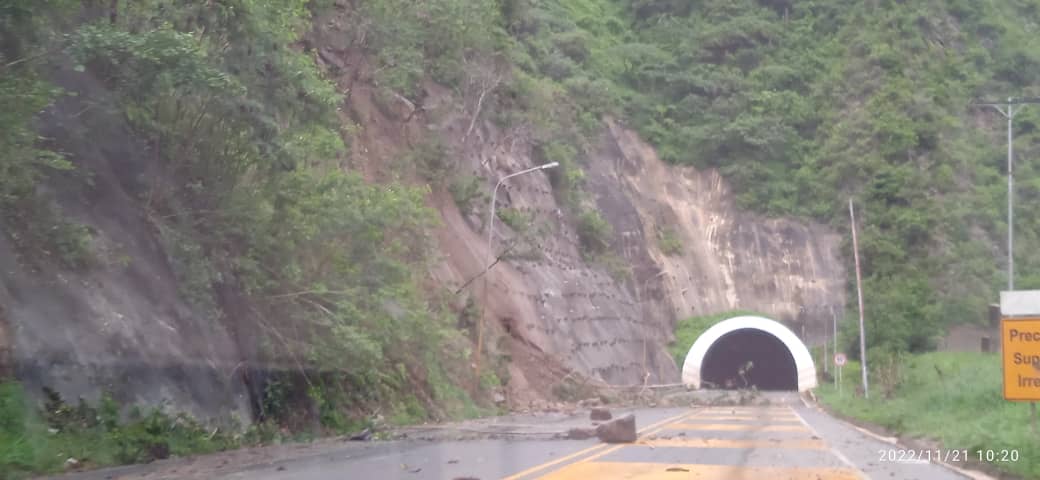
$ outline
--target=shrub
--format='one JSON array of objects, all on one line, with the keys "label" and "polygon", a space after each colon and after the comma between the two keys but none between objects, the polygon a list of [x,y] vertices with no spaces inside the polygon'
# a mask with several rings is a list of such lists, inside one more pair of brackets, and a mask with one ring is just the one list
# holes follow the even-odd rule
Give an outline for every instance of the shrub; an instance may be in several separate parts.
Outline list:
[{"label": "shrub", "polygon": [[633,270],[631,265],[623,258],[611,252],[605,252],[594,257],[593,262],[605,268],[610,276],[616,281],[621,282],[632,279],[633,274]]},{"label": "shrub", "polygon": [[465,175],[454,178],[449,186],[449,190],[456,204],[461,212],[465,215],[471,213],[474,207],[474,202],[481,200],[487,197],[481,189],[481,178],[473,175]]},{"label": "shrub", "polygon": [[585,253],[595,255],[604,252],[610,245],[610,241],[613,234],[612,226],[595,210],[588,209],[581,212],[578,216],[577,232],[579,236],[580,243]]},{"label": "shrub", "polygon": [[525,233],[531,227],[532,218],[530,214],[521,211],[513,208],[502,208],[497,210],[497,215],[501,221],[510,227],[515,232],[519,234]]},{"label": "shrub", "polygon": [[677,233],[671,228],[657,229],[657,234],[658,246],[664,254],[671,256],[677,256],[683,254],[683,245]]}]

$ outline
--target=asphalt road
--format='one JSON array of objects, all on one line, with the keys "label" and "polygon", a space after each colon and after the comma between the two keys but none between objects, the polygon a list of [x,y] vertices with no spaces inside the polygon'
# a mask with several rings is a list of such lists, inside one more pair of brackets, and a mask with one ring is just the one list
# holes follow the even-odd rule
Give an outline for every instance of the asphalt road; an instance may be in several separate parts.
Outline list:
[{"label": "asphalt road", "polygon": [[877,439],[802,403],[796,395],[789,395],[768,406],[728,406],[635,410],[640,437],[636,443],[611,445],[592,440],[551,439],[551,433],[590,423],[585,415],[512,417],[469,422],[462,427],[470,431],[501,432],[495,439],[450,440],[451,436],[435,439],[386,442],[331,442],[290,451],[272,451],[265,460],[263,451],[244,458],[221,454],[202,461],[176,461],[158,465],[87,473],[68,477],[78,480],[154,480],[171,478],[340,480],[344,479],[409,480],[479,480],[677,479],[720,480],[739,479],[906,479],[937,480],[969,478],[934,463],[892,461],[890,450],[900,448]]}]

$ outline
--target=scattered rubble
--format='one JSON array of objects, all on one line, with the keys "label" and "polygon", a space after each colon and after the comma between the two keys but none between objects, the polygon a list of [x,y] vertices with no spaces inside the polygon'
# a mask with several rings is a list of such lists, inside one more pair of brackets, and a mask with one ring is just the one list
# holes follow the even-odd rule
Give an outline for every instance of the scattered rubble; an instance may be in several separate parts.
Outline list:
[{"label": "scattered rubble", "polygon": [[578,402],[578,407],[582,408],[593,407],[601,406],[603,403],[602,399],[598,397],[591,397]]},{"label": "scattered rubble", "polygon": [[582,440],[591,438],[597,436],[597,429],[593,428],[581,427],[576,427],[568,430],[562,437],[566,439],[577,440]]},{"label": "scattered rubble", "polygon": [[372,438],[372,434],[371,429],[367,428],[356,434],[349,437],[349,441],[368,441]]}]

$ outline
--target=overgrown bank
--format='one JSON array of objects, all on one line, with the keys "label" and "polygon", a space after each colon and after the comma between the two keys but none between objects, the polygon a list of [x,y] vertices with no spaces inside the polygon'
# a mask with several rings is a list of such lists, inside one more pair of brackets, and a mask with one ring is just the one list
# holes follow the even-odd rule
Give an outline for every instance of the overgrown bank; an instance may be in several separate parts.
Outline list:
[{"label": "overgrown bank", "polygon": [[47,401],[39,411],[16,382],[0,383],[0,480],[25,478],[34,475],[130,463],[142,463],[174,456],[207,453],[248,445],[276,441],[280,434],[273,425],[256,425],[241,433],[219,428],[208,428],[183,415],[171,416],[158,411],[144,412],[134,408],[124,420],[120,418],[119,406],[107,396],[95,406],[82,402],[75,405],[68,404],[51,391]]},{"label": "overgrown bank", "polygon": [[[423,283],[432,257],[428,233],[436,216],[425,204],[426,189],[404,181],[375,184],[341,167],[353,137],[338,115],[343,98],[319,68],[305,41],[315,15],[333,6],[329,1],[107,2],[23,0],[0,4],[3,46],[0,56],[0,91],[5,105],[0,116],[0,224],[19,252],[18,262],[44,274],[59,275],[64,270],[87,276],[96,269],[119,269],[143,259],[110,257],[96,248],[97,230],[66,218],[50,182],[95,199],[100,188],[82,152],[64,137],[39,138],[34,121],[85,126],[69,135],[93,136],[93,143],[129,155],[118,180],[132,192],[153,238],[176,278],[177,293],[191,305],[195,329],[233,332],[243,357],[220,367],[223,375],[245,378],[255,419],[298,430],[344,431],[379,413],[399,423],[477,415],[495,411],[488,392],[499,383],[492,371],[476,382],[466,361],[470,350],[467,330],[459,328],[451,294]],[[130,138],[103,138],[85,120],[126,125]],[[53,106],[76,101],[83,107],[69,115]]]},{"label": "overgrown bank", "polygon": [[[938,441],[943,450],[966,450],[970,459],[978,460],[981,450],[983,463],[989,458],[991,467],[1027,478],[1040,478],[1040,439],[1030,430],[1029,409],[1025,403],[1004,401],[1002,394],[1002,376],[999,356],[994,354],[937,352],[877,359],[871,368],[870,399],[863,399],[861,392],[858,362],[850,362],[844,367],[841,395],[831,382],[823,381],[815,391],[821,403],[842,415],[884,427],[901,436]],[[1002,453],[1013,449],[1017,454]]]}]

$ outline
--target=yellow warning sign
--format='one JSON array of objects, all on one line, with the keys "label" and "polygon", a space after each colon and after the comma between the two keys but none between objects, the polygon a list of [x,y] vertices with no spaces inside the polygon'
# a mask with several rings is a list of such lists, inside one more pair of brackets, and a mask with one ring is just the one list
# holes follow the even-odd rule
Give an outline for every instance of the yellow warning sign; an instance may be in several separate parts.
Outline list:
[{"label": "yellow warning sign", "polygon": [[1033,401],[1040,400],[1040,318],[1003,318],[1002,323],[1002,344],[1004,387],[1004,396],[1006,400],[1023,401]]}]

